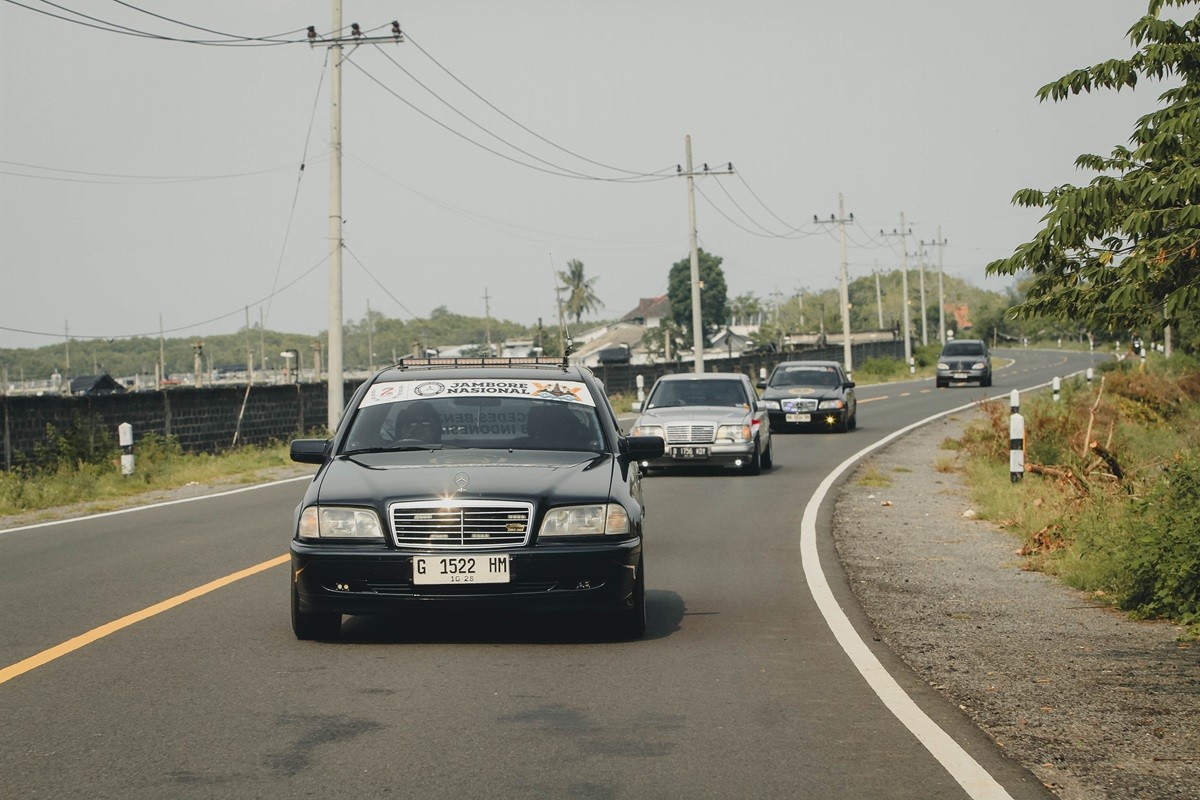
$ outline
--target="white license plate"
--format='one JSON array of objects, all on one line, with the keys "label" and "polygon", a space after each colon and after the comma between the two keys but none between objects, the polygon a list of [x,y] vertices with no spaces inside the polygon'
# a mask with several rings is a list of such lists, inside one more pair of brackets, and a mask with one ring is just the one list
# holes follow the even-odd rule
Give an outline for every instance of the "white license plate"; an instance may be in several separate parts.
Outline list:
[{"label": "white license plate", "polygon": [[786,414],[786,422],[791,423],[806,423],[811,422],[811,414],[791,413]]},{"label": "white license plate", "polygon": [[418,585],[459,585],[489,583],[510,583],[509,558],[507,554],[493,555],[458,555],[413,557],[413,584]]},{"label": "white license plate", "polygon": [[674,446],[670,448],[670,457],[683,459],[696,458],[707,458],[709,454],[709,447],[687,446]]},{"label": "white license plate", "polygon": [[952,378],[956,380],[966,380],[969,378],[969,374],[965,372],[956,372],[952,374]]}]

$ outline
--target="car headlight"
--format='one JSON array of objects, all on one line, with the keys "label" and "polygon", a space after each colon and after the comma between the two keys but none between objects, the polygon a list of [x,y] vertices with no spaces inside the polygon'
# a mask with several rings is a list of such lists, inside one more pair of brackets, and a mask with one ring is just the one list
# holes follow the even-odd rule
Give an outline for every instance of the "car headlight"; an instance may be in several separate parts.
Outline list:
[{"label": "car headlight", "polygon": [[948,364],[944,362],[939,362],[937,365],[937,369],[942,370],[949,370],[950,368]]},{"label": "car headlight", "polygon": [[842,399],[834,399],[832,400],[824,400],[819,403],[818,408],[822,410],[840,409],[846,406]]},{"label": "car headlight", "polygon": [[716,439],[722,439],[731,440],[735,442],[746,442],[751,440],[752,436],[751,426],[747,425],[720,425],[716,432]]},{"label": "car headlight", "polygon": [[972,369],[980,370],[985,368],[986,364],[983,362],[977,362],[973,364]]},{"label": "car headlight", "polygon": [[303,539],[384,539],[378,515],[373,510],[360,508],[328,506],[308,506],[301,514],[298,529],[298,536]]},{"label": "car headlight", "polygon": [[630,519],[624,507],[617,503],[562,507],[549,510],[544,517],[538,537],[619,535],[628,534],[630,530]]},{"label": "car headlight", "polygon": [[768,409],[781,410],[781,401],[777,400],[760,400],[760,405]]},{"label": "car headlight", "polygon": [[662,426],[656,425],[635,425],[631,430],[630,435],[637,436],[656,436],[664,439]]}]

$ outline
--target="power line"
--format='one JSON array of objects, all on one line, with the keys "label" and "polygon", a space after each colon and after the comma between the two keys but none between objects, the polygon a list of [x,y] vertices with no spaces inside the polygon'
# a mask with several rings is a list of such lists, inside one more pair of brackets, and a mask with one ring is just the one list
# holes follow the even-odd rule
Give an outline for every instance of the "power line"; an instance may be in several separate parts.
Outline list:
[{"label": "power line", "polygon": [[294,168],[294,164],[282,165],[263,169],[237,173],[201,176],[156,176],[93,172],[50,167],[40,165],[0,160],[0,164],[62,174],[103,178],[111,178],[115,180],[87,180],[83,178],[60,177],[49,175],[41,175],[10,171],[0,171],[0,174],[37,180],[118,185],[157,185],[224,180],[262,175],[287,169]]}]

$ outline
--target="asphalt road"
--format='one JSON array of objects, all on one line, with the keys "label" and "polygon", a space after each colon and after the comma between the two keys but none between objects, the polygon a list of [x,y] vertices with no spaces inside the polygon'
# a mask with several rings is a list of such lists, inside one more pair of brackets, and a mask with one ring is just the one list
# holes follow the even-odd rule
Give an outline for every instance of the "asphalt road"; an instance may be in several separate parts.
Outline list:
[{"label": "asphalt road", "polygon": [[[990,388],[933,389],[932,380],[861,387],[858,432],[778,436],[775,468],[758,477],[706,472],[647,479],[648,633],[643,641],[599,641],[575,621],[484,615],[402,620],[351,617],[338,644],[297,642],[289,631],[285,555],[292,509],[304,490],[301,482],[73,522],[0,532],[0,798],[507,797],[649,798],[653,797],[930,798],[1045,798],[1045,790],[873,640],[844,582],[828,532],[831,500],[809,511],[816,523],[812,555],[802,556],[802,516],[823,481],[852,455],[931,414],[1085,369],[1090,356],[1019,350]],[[855,631],[839,631],[813,575],[828,581],[829,595]],[[877,668],[844,649],[857,635]]]}]

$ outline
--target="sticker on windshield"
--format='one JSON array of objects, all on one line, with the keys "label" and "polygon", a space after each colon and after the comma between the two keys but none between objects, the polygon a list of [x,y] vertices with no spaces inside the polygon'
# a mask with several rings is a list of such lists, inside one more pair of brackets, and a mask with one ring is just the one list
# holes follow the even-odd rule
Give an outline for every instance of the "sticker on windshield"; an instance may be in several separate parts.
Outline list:
[{"label": "sticker on windshield", "polygon": [[595,402],[584,383],[572,381],[548,381],[485,379],[461,379],[463,380],[381,382],[371,387],[359,404],[360,408],[410,399],[455,396],[531,397],[595,406]]}]

